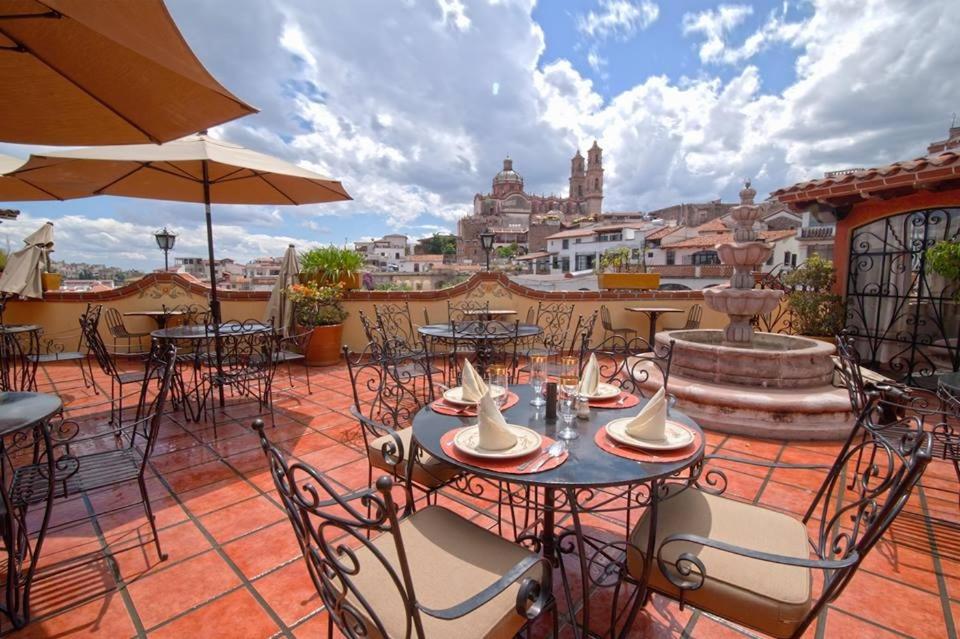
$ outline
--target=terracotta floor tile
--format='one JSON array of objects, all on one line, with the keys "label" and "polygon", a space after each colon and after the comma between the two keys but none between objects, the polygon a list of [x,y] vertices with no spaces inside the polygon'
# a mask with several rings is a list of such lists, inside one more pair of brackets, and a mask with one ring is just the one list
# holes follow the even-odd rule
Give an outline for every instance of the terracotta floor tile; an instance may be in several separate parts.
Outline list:
[{"label": "terracotta floor tile", "polygon": [[293,559],[300,560],[302,554],[294,532],[288,520],[282,520],[256,532],[228,543],[222,548],[248,579],[252,579]]},{"label": "terracotta floor tile", "polygon": [[183,505],[188,508],[194,516],[200,516],[212,511],[220,509],[259,495],[259,491],[240,477],[235,476],[215,483],[179,493],[179,497]]},{"label": "terracotta floor tile", "polygon": [[[910,635],[914,634],[922,628],[925,639],[947,638],[947,634],[939,597],[891,580],[876,576],[861,570],[856,574],[842,594],[833,604],[838,609],[855,615],[859,614],[872,620],[882,626]],[[882,596],[882,600],[888,602],[896,601],[897,605],[877,605],[877,596]]]},{"label": "terracotta floor tile", "polygon": [[291,625],[322,608],[322,601],[314,586],[304,562],[298,561],[287,565],[280,569],[262,577],[252,583],[264,599],[286,624]]},{"label": "terracotta floor tile", "polygon": [[285,518],[283,511],[264,497],[255,497],[203,516],[199,521],[219,543],[223,544],[240,536],[281,520]]},{"label": "terracotta floor tile", "polygon": [[110,550],[125,582],[129,583],[142,578],[149,573],[164,569],[165,567],[210,550],[210,545],[199,529],[190,521],[159,530],[161,546],[168,559],[160,561],[150,528],[145,524],[140,528],[106,540],[110,545]]},{"label": "terracotta floor tile", "polygon": [[826,620],[825,637],[855,637],[859,639],[898,639],[903,636],[860,618],[856,618],[836,608],[831,608],[826,614]]},{"label": "terracotta floor tile", "polygon": [[128,589],[145,628],[150,628],[197,605],[210,600],[241,583],[239,579],[222,559],[213,550],[207,552],[164,570],[145,577],[131,584]]},{"label": "terracotta floor tile", "polygon": [[8,635],[12,639],[51,639],[61,637],[79,637],[111,639],[129,637],[135,635],[135,628],[122,599],[118,593],[113,592],[49,618],[31,622],[28,626],[21,630]]},{"label": "terracotta floor tile", "polygon": [[182,639],[188,637],[201,638],[215,635],[235,639],[265,639],[272,636],[279,631],[278,627],[246,588],[239,588],[149,633],[150,639]]}]

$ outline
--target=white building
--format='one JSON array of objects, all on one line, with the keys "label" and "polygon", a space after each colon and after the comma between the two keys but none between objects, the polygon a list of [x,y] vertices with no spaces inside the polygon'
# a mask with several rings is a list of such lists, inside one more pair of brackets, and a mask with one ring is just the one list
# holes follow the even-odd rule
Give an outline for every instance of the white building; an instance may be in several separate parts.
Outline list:
[{"label": "white building", "polygon": [[629,223],[576,228],[561,231],[547,237],[547,251],[551,256],[551,273],[581,272],[594,270],[599,264],[600,255],[609,250],[627,246],[631,251],[631,259],[638,262],[642,259],[645,246],[645,234],[657,228],[648,223]]},{"label": "white building", "polygon": [[409,253],[408,236],[400,234],[388,234],[378,240],[355,242],[355,250],[365,255],[366,263],[377,268],[383,269],[392,264],[396,265]]}]

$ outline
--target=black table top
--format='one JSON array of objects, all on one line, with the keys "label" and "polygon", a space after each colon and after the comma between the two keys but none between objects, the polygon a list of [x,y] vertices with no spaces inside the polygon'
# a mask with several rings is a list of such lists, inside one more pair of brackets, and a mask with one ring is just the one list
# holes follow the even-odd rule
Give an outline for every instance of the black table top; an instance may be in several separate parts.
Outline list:
[{"label": "black table top", "polygon": [[16,432],[32,426],[47,419],[61,410],[62,406],[62,401],[57,395],[44,393],[20,392],[1,392],[0,397],[0,436]]},{"label": "black table top", "polygon": [[[208,339],[214,336],[214,326],[177,326],[151,331],[151,336],[158,339],[189,340]],[[266,324],[248,324],[244,326],[234,323],[221,325],[219,331],[219,335],[239,335],[256,333],[271,330],[271,326]]]},{"label": "black table top", "polygon": [[[413,435],[423,448],[433,456],[459,468],[469,469],[475,475],[517,483],[560,488],[586,487],[624,486],[642,483],[670,475],[693,465],[703,454],[703,437],[699,450],[687,460],[658,463],[639,462],[614,455],[599,448],[594,441],[595,432],[614,419],[638,414],[642,405],[624,409],[591,409],[590,421],[575,419],[574,424],[581,437],[569,442],[569,458],[557,468],[537,473],[527,474],[501,473],[467,465],[445,453],[440,444],[442,436],[451,429],[476,423],[476,418],[460,418],[436,413],[428,406],[419,411],[413,421]],[[503,412],[508,423],[527,427],[553,438],[562,426],[559,419],[548,424],[543,417],[543,407],[538,410],[529,404],[533,396],[529,385],[518,385],[510,387],[519,397],[519,403]],[[702,431],[694,421],[676,410],[671,410],[670,418]]]},{"label": "black table top", "polygon": [[[418,328],[419,332],[429,337],[445,339],[472,340],[492,340],[509,338],[513,336],[513,322],[502,322],[503,330],[485,330],[484,326],[488,328],[493,325],[479,320],[479,322],[469,321],[459,325],[455,335],[450,324],[438,324],[426,325]],[[542,332],[542,328],[534,324],[525,324],[521,323],[518,327],[517,338],[523,338],[532,337],[538,335]]]},{"label": "black table top", "polygon": [[24,324],[20,325],[0,325],[0,333],[8,334],[39,331],[42,327],[40,325],[30,324]]}]

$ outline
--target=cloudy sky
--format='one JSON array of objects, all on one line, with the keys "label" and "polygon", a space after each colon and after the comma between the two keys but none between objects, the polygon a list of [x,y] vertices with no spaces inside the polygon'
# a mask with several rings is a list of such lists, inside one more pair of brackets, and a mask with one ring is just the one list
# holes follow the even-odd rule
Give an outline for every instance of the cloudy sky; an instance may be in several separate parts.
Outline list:
[{"label": "cloudy sky", "polygon": [[[355,199],[350,203],[297,207],[214,207],[217,254],[241,260],[282,252],[286,244],[339,243],[399,230],[415,237],[455,227],[455,220],[469,211],[476,191],[486,192],[505,155],[512,157],[530,192],[565,192],[571,154],[597,140],[605,150],[605,210],[645,210],[687,201],[734,199],[743,176],[751,176],[761,194],[832,169],[872,165],[922,155],[928,141],[944,138],[954,112],[960,111],[960,48],[954,43],[960,27],[960,3],[955,0],[793,0],[720,3],[712,0],[470,0],[166,0],[175,19],[201,61],[226,86],[262,112],[211,131],[215,135],[293,161],[341,180]],[[151,233],[164,223],[180,234],[175,256],[203,253],[202,210],[193,205],[105,197],[65,203],[22,203],[21,221],[0,224],[0,241],[14,244],[46,218],[57,223],[58,258],[152,269],[162,262]],[[31,149],[0,144],[0,152],[24,157]]]}]

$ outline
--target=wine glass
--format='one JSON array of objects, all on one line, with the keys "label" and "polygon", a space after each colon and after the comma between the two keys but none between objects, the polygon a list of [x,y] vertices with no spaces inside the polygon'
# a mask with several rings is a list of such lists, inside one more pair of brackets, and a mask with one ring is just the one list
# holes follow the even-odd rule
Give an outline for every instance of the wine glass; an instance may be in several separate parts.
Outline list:
[{"label": "wine glass", "polygon": [[[501,410],[506,401],[508,385],[507,370],[505,366],[499,365],[493,365],[487,368],[488,377],[487,381],[490,388],[492,398],[499,409]],[[502,393],[498,394],[494,394],[495,387],[502,389]]]},{"label": "wine glass", "polygon": [[558,413],[559,413],[563,427],[557,434],[558,439],[571,440],[578,438],[579,434],[573,425],[576,415],[576,410],[575,405],[578,393],[578,385],[579,381],[576,376],[564,376],[560,377],[559,394],[560,404]]},{"label": "wine glass", "polygon": [[576,377],[578,374],[579,360],[577,356],[563,356],[560,361],[560,377]]},{"label": "wine glass", "polygon": [[546,406],[546,403],[542,396],[544,387],[547,380],[547,374],[546,357],[541,355],[535,355],[530,358],[530,382],[533,393],[533,398],[529,404],[538,407]]}]

